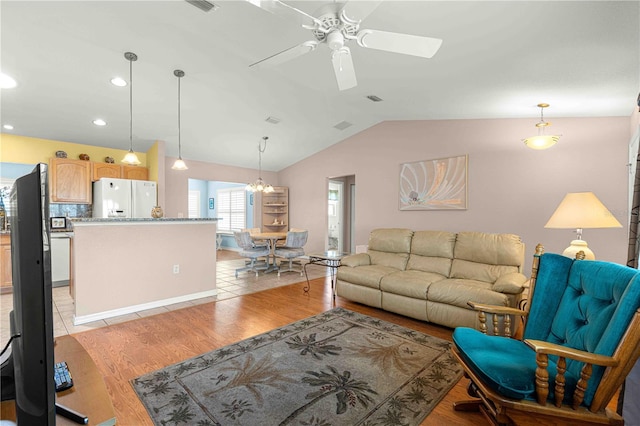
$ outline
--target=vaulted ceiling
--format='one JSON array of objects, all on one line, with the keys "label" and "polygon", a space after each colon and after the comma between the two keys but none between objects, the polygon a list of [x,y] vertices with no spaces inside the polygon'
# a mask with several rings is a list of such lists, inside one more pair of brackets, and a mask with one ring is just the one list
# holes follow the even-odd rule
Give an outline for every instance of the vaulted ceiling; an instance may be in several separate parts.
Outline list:
[{"label": "vaulted ceiling", "polygon": [[[294,20],[271,13],[245,0],[214,0],[216,9],[206,13],[183,0],[165,1],[0,1],[1,70],[17,80],[17,88],[1,90],[1,122],[15,127],[7,133],[124,149],[129,147],[129,87],[116,87],[109,82],[112,77],[129,78],[129,63],[123,56],[128,50],[139,55],[133,66],[133,144],[136,151],[146,151],[155,140],[165,140],[167,155],[177,156],[177,79],[173,73],[176,68],[186,72],[181,81],[181,133],[183,158],[253,168],[257,167],[257,145],[263,136],[270,137],[262,168],[277,171],[384,120],[531,118],[531,128],[523,128],[523,137],[531,133],[540,113],[536,103],[549,102],[544,118],[565,117],[629,116],[640,88],[640,1],[497,1],[384,1],[362,22],[360,27],[443,39],[443,45],[434,57],[429,59],[363,48],[354,41],[346,43],[351,49],[358,85],[348,90],[338,91],[329,49],[324,44],[309,53],[268,69],[249,65],[314,38]],[[328,2],[286,1],[291,5],[315,17]],[[108,123],[101,128],[91,123],[98,117]],[[333,127],[344,122],[352,124],[343,130]],[[281,120],[276,125],[266,121],[269,116]],[[372,103],[369,94],[383,99]]]}]

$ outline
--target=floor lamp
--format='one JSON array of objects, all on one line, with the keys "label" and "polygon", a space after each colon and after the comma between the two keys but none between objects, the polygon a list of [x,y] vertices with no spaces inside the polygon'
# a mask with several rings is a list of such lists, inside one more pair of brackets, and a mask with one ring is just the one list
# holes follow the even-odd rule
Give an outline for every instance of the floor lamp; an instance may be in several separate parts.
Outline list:
[{"label": "floor lamp", "polygon": [[575,258],[576,253],[582,250],[585,254],[585,259],[595,260],[595,254],[587,247],[587,242],[582,239],[582,230],[586,228],[606,228],[623,227],[620,223],[595,195],[593,192],[581,192],[579,193],[568,193],[564,198],[544,227],[547,228],[576,229],[577,238],[571,242],[571,245],[564,250],[563,255],[571,258]]}]

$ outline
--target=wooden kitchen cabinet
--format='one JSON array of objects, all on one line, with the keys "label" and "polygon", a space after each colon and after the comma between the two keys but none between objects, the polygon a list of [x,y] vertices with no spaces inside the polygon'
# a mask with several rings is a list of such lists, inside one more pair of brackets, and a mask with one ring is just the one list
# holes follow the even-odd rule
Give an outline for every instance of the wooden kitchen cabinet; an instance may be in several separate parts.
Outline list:
[{"label": "wooden kitchen cabinet", "polygon": [[2,234],[0,237],[0,263],[1,271],[0,280],[1,278],[0,287],[0,293],[7,293],[12,291],[12,276],[11,253],[11,247],[10,234]]},{"label": "wooden kitchen cabinet", "polygon": [[149,173],[148,168],[144,167],[136,166],[122,166],[122,179],[143,180],[148,180]]},{"label": "wooden kitchen cabinet", "polygon": [[122,166],[118,164],[108,163],[104,163],[92,162],[92,181],[96,181],[102,178],[122,178]]},{"label": "wooden kitchen cabinet", "polygon": [[49,174],[50,182],[50,194],[51,202],[60,203],[90,204],[92,202],[91,181],[91,163],[88,161],[63,158],[51,158]]}]

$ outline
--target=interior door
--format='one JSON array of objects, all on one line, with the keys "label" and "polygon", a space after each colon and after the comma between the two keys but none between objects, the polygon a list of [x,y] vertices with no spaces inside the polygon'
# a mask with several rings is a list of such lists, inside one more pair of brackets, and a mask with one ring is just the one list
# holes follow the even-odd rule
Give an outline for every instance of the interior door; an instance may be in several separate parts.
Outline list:
[{"label": "interior door", "polygon": [[344,183],[340,181],[329,180],[328,203],[328,250],[343,250],[343,223],[344,201]]}]

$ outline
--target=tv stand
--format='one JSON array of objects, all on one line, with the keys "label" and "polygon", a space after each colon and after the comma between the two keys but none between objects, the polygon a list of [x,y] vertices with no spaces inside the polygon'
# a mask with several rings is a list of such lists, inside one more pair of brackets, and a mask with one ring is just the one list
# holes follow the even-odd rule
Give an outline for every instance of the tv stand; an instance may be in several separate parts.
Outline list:
[{"label": "tv stand", "polygon": [[88,424],[88,417],[65,406],[56,402],[55,406],[56,410],[56,414],[60,415],[75,422],[79,424]]},{"label": "tv stand", "polygon": [[[55,338],[54,354],[56,362],[66,361],[74,379],[74,386],[56,394],[56,402],[73,410],[81,410],[84,416],[88,417],[91,424],[106,426],[115,425],[116,421],[113,406],[102,376],[92,359],[81,344],[72,336],[66,335]],[[15,402],[11,401],[3,401],[1,405],[0,418],[15,421]],[[67,425],[73,426],[79,424],[60,414],[58,404],[56,404],[56,426]]]}]

